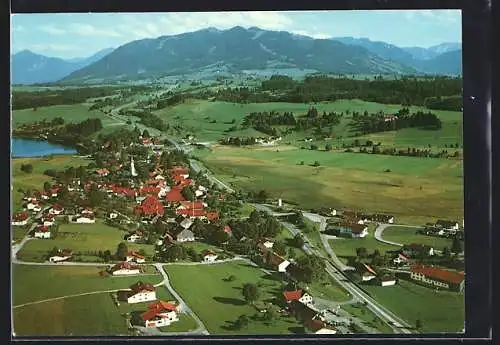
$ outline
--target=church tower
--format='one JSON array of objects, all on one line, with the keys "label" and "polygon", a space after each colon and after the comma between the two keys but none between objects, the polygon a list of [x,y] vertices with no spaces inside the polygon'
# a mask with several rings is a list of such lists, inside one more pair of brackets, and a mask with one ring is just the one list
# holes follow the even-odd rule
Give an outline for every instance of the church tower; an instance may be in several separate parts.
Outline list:
[{"label": "church tower", "polygon": [[131,175],[134,177],[138,176],[138,175],[135,168],[133,157],[131,157],[131,166],[130,171],[131,169]]}]

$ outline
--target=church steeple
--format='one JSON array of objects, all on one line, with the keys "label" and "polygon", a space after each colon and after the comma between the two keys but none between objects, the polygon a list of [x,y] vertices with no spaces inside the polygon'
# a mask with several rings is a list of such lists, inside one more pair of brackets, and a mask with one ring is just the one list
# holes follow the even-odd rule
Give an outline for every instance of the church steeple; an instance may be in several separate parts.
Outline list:
[{"label": "church steeple", "polygon": [[131,169],[131,175],[134,177],[138,176],[138,175],[135,168],[133,157],[131,157],[131,166],[130,171]]}]

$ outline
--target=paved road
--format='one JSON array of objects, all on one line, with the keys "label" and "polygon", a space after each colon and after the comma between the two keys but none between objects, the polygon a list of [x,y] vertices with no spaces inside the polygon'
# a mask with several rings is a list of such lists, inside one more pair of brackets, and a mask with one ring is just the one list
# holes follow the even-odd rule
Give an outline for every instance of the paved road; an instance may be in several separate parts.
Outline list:
[{"label": "paved road", "polygon": [[[333,265],[329,261],[325,261],[327,273],[341,285],[346,290],[353,296],[362,302],[366,302],[369,309],[388,324],[395,333],[405,333],[409,334],[412,333],[411,328],[406,322],[382,306],[375,300],[369,296],[356,285],[348,279],[340,269]],[[304,251],[309,255],[315,255],[322,258],[325,258],[323,254],[317,250],[310,247],[306,242],[304,245]],[[301,233],[299,229],[284,222],[280,222],[295,235],[296,232]],[[254,204],[257,209],[270,213],[272,213],[272,210],[264,205]],[[303,235],[307,242],[307,236],[303,234]]]},{"label": "paved road", "polygon": [[389,224],[379,223],[375,231],[375,239],[379,241],[387,244],[396,246],[401,247],[404,245],[399,243],[398,243],[382,239],[382,234],[383,232],[387,227],[394,226],[393,224]]},{"label": "paved road", "polygon": [[322,234],[326,230],[327,222],[328,218],[320,215],[307,212],[303,212],[303,216],[314,222],[320,223],[319,229],[320,233],[320,238],[324,248],[327,253],[328,253],[335,264],[338,267],[343,271],[354,270],[354,267],[349,266],[344,264],[336,255],[329,244],[327,235]]},{"label": "paved road", "polygon": [[14,306],[12,307],[14,308],[18,308],[23,307],[29,305],[37,304],[59,300],[69,298],[83,296],[96,294],[109,293],[118,291],[123,290],[128,290],[126,289],[119,289],[121,290],[113,289],[115,290],[111,290],[97,291],[84,293],[69,295],[52,298],[26,303]]},{"label": "paved road", "polygon": [[[170,283],[169,278],[167,273],[164,269],[163,264],[158,263],[154,265],[164,278],[163,283],[168,290],[176,299],[178,301],[180,310],[187,313],[191,315],[198,325],[196,329],[191,331],[180,333],[184,335],[191,334],[199,334],[208,335],[209,333],[206,327],[200,319],[188,306],[177,292],[173,288]],[[170,333],[161,333],[164,335],[168,335]]]}]

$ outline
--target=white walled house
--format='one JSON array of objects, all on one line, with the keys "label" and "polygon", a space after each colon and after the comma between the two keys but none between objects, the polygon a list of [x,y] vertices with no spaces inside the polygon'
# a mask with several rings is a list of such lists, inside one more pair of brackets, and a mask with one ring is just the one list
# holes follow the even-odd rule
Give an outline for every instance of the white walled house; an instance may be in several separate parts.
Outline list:
[{"label": "white walled house", "polygon": [[69,250],[59,250],[59,251],[56,255],[52,256],[49,258],[49,262],[60,262],[65,261],[71,258],[72,256],[72,252]]},{"label": "white walled house", "polygon": [[313,302],[313,297],[306,292],[304,292],[300,298],[299,297],[298,301],[306,305],[312,304]]},{"label": "white walled house", "polygon": [[212,251],[207,250],[203,252],[203,258],[204,262],[215,262],[217,258],[218,257],[216,253]]},{"label": "white walled house", "polygon": [[179,242],[191,242],[195,240],[194,233],[191,231],[187,229],[184,229],[177,235],[176,240]]},{"label": "white walled house", "polygon": [[29,219],[29,214],[26,212],[20,212],[22,213],[17,213],[12,216],[12,220],[11,224],[14,226],[22,226],[26,225]]},{"label": "white walled house", "polygon": [[396,284],[396,279],[391,277],[382,277],[380,280],[380,285],[384,287],[385,286],[392,286]]},{"label": "white walled house", "polygon": [[154,328],[159,327],[168,326],[174,322],[179,321],[177,314],[177,307],[172,303],[161,301],[159,301],[154,304],[147,307],[150,309],[141,315],[146,327],[149,328]]},{"label": "white walled house", "polygon": [[110,218],[108,219],[116,219],[118,216],[118,214],[113,212],[111,212],[108,217]]},{"label": "white walled house", "polygon": [[114,275],[132,275],[141,273],[140,271],[140,267],[136,265],[132,264],[128,262],[122,262],[110,268],[110,272]]},{"label": "white walled house", "polygon": [[131,291],[127,291],[127,303],[131,304],[136,303],[147,302],[156,300],[156,296],[155,287],[150,284],[146,284],[139,282],[130,287]]},{"label": "white walled house", "polygon": [[51,238],[51,233],[48,227],[46,226],[40,226],[35,229],[34,236],[35,238],[39,238],[46,239]]},{"label": "white walled house", "polygon": [[126,238],[127,241],[133,243],[142,238],[142,235],[140,235],[135,233]]},{"label": "white walled house", "polygon": [[75,222],[81,224],[91,224],[95,223],[95,218],[92,218],[84,216],[77,217]]},{"label": "white walled house", "polygon": [[50,214],[56,215],[60,215],[64,210],[64,208],[58,205],[53,205],[53,206],[49,211]]},{"label": "white walled house", "polygon": [[127,254],[126,258],[126,262],[130,262],[143,263],[145,262],[145,257],[134,251],[129,251]]}]

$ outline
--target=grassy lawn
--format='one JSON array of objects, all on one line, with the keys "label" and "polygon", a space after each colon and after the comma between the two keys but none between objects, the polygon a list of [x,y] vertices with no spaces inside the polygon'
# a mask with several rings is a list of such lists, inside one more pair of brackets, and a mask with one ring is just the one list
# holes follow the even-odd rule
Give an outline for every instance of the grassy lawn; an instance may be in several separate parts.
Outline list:
[{"label": "grassy lawn", "polygon": [[[13,305],[18,305],[50,298],[53,298],[82,293],[97,291],[103,291],[126,288],[140,280],[146,283],[151,283],[156,284],[163,280],[160,274],[151,275],[147,275],[101,278],[98,273],[104,268],[94,267],[79,267],[69,266],[51,267],[18,265],[14,264],[12,272],[12,283]],[[38,287],[34,289],[34,283]]]},{"label": "grassy lawn", "polygon": [[197,324],[195,320],[188,314],[184,313],[179,313],[178,315],[179,321],[173,323],[169,326],[159,327],[158,329],[163,332],[183,332],[193,330],[197,328]]},{"label": "grassy lawn", "polygon": [[[253,307],[245,303],[241,290],[243,284],[247,283],[262,284],[260,288],[261,294],[260,301],[267,301],[281,293],[283,283],[265,275],[262,271],[243,262],[230,263],[206,266],[165,266],[173,286],[191,308],[201,319],[212,334],[286,334],[293,333],[296,328],[300,326],[295,319],[288,317],[280,317],[271,324],[266,325],[261,321],[251,320],[246,330],[235,330],[231,328],[232,324],[239,316],[244,314],[250,317],[257,312]],[[229,275],[234,275],[237,280],[230,282],[224,281]]]},{"label": "grassy lawn", "polygon": [[417,243],[428,245],[441,251],[444,247],[451,247],[452,243],[452,239],[443,238],[423,235],[421,234],[415,234],[418,229],[414,228],[400,227],[396,226],[392,226],[385,229],[383,233],[383,238],[387,240],[395,242],[404,244]]},{"label": "grassy lawn", "polygon": [[366,307],[360,303],[350,304],[342,305],[341,308],[356,317],[364,321],[367,326],[377,329],[384,334],[392,334],[393,330],[384,322],[371,311]]},{"label": "grassy lawn", "polygon": [[417,285],[401,279],[396,286],[385,287],[370,285],[363,286],[370,293],[373,298],[408,322],[411,326],[415,326],[417,318],[422,321],[422,332],[426,333],[433,332],[461,332],[464,324],[465,316],[465,306],[464,295],[448,291],[441,291],[437,292],[433,289]]},{"label": "grassy lawn", "polygon": [[14,226],[10,229],[12,229],[12,238],[15,242],[16,241],[23,239],[26,235],[31,225],[29,222],[26,226]]},{"label": "grassy lawn", "polygon": [[97,118],[101,119],[103,127],[110,126],[114,126],[117,122],[104,115],[104,114],[97,110],[89,111],[89,104],[76,104],[72,105],[58,105],[54,106],[40,107],[35,111],[29,107],[29,109],[15,110],[12,113],[12,123],[14,128],[18,127],[21,124],[44,120],[45,118],[48,122],[57,117],[60,117],[64,119],[66,123],[74,123],[83,121],[88,118]]},{"label": "grassy lawn", "polygon": [[373,236],[373,231],[366,236],[367,237],[356,239],[350,239],[344,238],[332,239],[328,240],[331,247],[339,259],[346,263],[349,256],[356,256],[356,248],[365,247],[370,254],[376,249],[378,249],[382,255],[387,251],[397,250],[399,248],[396,246],[390,245],[377,241]]},{"label": "grassy lawn", "polygon": [[[266,189],[274,199],[279,196],[283,199],[299,203],[302,208],[312,208],[328,206],[339,208],[344,207],[370,213],[374,212],[389,213],[395,216],[397,223],[420,224],[436,221],[445,214],[452,218],[463,219],[463,180],[460,173],[463,165],[462,161],[441,159],[427,159],[423,158],[302,150],[290,147],[286,150],[271,150],[215,146],[211,152],[205,154],[202,158],[208,168],[224,181],[238,188],[255,191]],[[322,166],[316,167],[308,166],[317,160]],[[299,161],[304,161],[306,165],[299,165]],[[390,174],[383,171],[390,169]],[[313,190],[315,197],[310,197]]]},{"label": "grassy lawn", "polygon": [[[76,167],[82,165],[86,166],[91,162],[83,158],[66,155],[59,155],[61,156],[56,156],[36,158],[17,158],[11,160],[12,168],[12,194],[14,211],[20,211],[22,208],[22,202],[23,194],[18,191],[20,189],[35,189],[39,190],[43,189],[44,182],[53,180],[52,178],[43,174],[44,170],[51,169],[61,170],[71,166]],[[26,173],[20,170],[21,164],[28,164],[28,163],[33,165],[33,173]]]},{"label": "grassy lawn", "polygon": [[[104,251],[109,250],[114,253],[119,243],[124,242],[123,238],[126,233],[118,228],[111,227],[105,224],[101,220],[97,220],[95,224],[60,224],[57,237],[53,239],[38,239],[30,241],[24,245],[18,254],[18,258],[27,261],[43,261],[48,252],[54,247],[71,249],[75,252],[79,252],[100,250]],[[152,245],[130,243],[126,242],[128,248],[136,250],[144,249],[149,257],[154,254],[154,246]],[[99,257],[85,257],[91,260],[99,262]]]},{"label": "grassy lawn", "polygon": [[329,281],[323,283],[319,282],[314,282],[308,285],[310,294],[314,297],[318,297],[324,299],[328,299],[333,301],[340,302],[346,301],[350,299],[350,297],[344,289],[337,283],[332,279],[328,278]]},{"label": "grassy lawn", "polygon": [[[13,324],[14,330],[17,336],[57,336],[120,335],[127,335],[127,328],[125,319],[119,312],[108,293],[82,296],[53,301],[49,303],[41,303],[13,309]],[[31,291],[38,290],[31,287]]]}]

